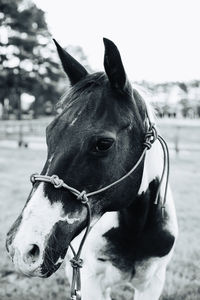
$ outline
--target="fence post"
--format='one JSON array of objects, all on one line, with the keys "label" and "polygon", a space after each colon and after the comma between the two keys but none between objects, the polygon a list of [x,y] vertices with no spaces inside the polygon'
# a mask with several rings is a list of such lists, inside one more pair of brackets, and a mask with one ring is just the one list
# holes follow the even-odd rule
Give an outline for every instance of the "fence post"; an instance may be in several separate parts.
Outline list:
[{"label": "fence post", "polygon": [[19,134],[18,138],[19,137],[18,141],[18,145],[20,148],[23,144],[23,135],[22,124],[19,124]]},{"label": "fence post", "polygon": [[176,128],[174,139],[175,149],[176,155],[178,155],[180,150],[180,126],[177,125]]}]

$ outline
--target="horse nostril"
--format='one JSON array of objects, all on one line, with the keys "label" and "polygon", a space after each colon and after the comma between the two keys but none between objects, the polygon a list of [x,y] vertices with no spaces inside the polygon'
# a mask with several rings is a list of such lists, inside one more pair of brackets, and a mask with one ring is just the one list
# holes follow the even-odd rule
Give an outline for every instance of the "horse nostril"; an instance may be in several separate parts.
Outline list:
[{"label": "horse nostril", "polygon": [[23,259],[25,263],[32,264],[36,263],[38,260],[40,254],[40,250],[38,246],[35,244],[31,244],[27,250],[25,254]]}]

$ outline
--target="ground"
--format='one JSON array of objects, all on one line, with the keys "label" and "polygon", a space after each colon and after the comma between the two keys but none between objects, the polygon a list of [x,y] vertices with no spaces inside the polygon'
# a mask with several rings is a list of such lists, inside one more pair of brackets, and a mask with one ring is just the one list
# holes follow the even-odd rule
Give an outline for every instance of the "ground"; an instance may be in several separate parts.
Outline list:
[{"label": "ground", "polygon": [[[8,147],[0,148],[0,255],[0,300],[32,300],[36,298],[39,300],[47,300],[56,299],[60,300],[69,299],[69,284],[65,278],[63,267],[48,279],[30,278],[25,277],[16,273],[13,265],[7,255],[5,248],[5,241],[6,233],[14,220],[22,209],[31,186],[29,182],[30,174],[36,171],[40,171],[46,155],[45,150],[36,150],[28,148],[14,149]],[[200,300],[200,255],[199,246],[200,228],[199,224],[200,216],[200,152],[196,151],[183,151],[177,155],[171,152],[171,175],[170,180],[175,200],[179,223],[179,237],[173,258],[168,268],[166,281],[162,300]],[[115,300],[127,300],[131,299],[131,288],[127,285],[120,284],[116,289],[115,296]],[[186,136],[190,141],[195,130],[190,129]]]}]

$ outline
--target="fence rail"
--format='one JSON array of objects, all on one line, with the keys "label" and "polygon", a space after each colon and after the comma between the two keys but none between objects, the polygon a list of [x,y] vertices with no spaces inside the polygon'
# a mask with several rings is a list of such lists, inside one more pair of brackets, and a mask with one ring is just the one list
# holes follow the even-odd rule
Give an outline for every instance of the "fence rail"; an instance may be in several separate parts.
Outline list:
[{"label": "fence rail", "polygon": [[[33,144],[40,144],[43,148],[45,143],[45,132],[47,125],[51,122],[52,118],[44,118],[46,119],[32,120],[23,120],[19,121],[15,120],[5,121],[0,121],[0,145],[8,145],[9,141],[13,143],[17,146],[23,146],[27,147]],[[157,123],[160,131],[167,141],[170,149],[175,151],[177,154],[181,151],[200,151],[200,120],[188,120],[166,119],[160,119]]]}]

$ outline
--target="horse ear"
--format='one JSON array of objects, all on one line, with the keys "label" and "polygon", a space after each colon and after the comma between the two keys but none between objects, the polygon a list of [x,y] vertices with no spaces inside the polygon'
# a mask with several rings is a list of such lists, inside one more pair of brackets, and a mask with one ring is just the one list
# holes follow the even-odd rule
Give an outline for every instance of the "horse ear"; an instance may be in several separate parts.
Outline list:
[{"label": "horse ear", "polygon": [[120,53],[117,47],[111,40],[104,38],[103,37],[104,47],[105,45],[104,65],[105,70],[111,84],[111,86],[122,92],[127,92],[129,93],[131,89],[131,86],[129,82],[121,59]]},{"label": "horse ear", "polygon": [[85,77],[88,73],[85,68],[68,53],[61,47],[55,39],[53,39],[54,42],[56,46],[58,53],[59,56],[64,70],[67,75],[68,76],[71,83],[73,85],[75,84]]}]

